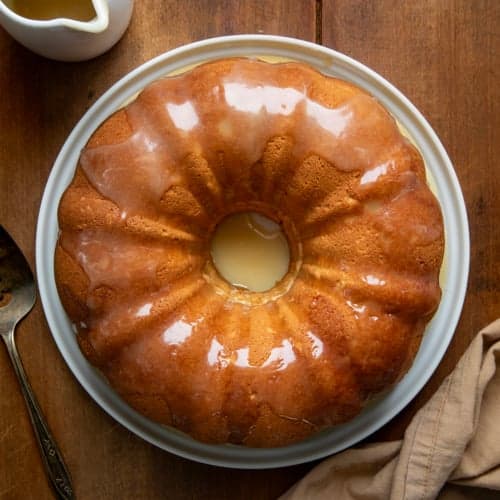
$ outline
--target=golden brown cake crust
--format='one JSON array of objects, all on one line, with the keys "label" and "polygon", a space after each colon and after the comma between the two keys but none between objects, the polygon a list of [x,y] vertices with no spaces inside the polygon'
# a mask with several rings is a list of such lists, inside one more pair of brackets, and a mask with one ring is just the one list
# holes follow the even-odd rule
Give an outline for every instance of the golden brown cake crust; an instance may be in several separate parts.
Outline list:
[{"label": "golden brown cake crust", "polygon": [[[375,99],[351,84],[324,75],[300,63],[270,64],[255,60],[229,59],[207,63],[177,77],[162,79],[148,86],[133,103],[111,116],[95,132],[82,153],[76,173],[59,206],[60,237],[55,254],[56,281],[62,303],[77,329],[82,351],[126,401],[149,418],[177,428],[204,442],[271,447],[294,443],[326,427],[354,418],[368,399],[397,381],[410,368],[426,325],[440,301],[439,273],[445,247],[440,207],[426,184],[424,164],[419,153],[400,133],[394,120]],[[217,223],[226,215],[241,210],[257,210],[282,223],[292,249],[290,272],[270,292],[254,293],[234,289],[217,275],[209,255],[210,237]]]}]

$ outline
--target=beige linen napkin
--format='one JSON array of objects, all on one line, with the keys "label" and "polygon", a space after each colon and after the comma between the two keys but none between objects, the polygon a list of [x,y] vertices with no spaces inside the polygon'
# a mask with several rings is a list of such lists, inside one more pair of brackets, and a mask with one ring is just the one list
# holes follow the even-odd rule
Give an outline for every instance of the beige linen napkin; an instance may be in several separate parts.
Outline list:
[{"label": "beige linen napkin", "polygon": [[454,370],[444,381],[432,398],[416,415],[407,429],[402,441],[372,444],[359,449],[350,449],[325,460],[280,498],[283,500],[328,499],[398,500],[455,499],[500,499],[500,479],[500,318],[478,334]]}]

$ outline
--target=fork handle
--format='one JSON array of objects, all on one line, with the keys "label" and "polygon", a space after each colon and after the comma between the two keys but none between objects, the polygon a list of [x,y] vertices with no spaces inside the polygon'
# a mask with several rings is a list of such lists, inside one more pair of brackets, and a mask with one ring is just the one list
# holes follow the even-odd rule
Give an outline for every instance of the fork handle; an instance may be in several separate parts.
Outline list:
[{"label": "fork handle", "polygon": [[37,401],[26,376],[21,360],[18,353],[14,339],[14,327],[8,333],[1,335],[5,343],[16,374],[20,383],[24,398],[29,411],[30,418],[42,457],[45,469],[51,484],[56,494],[56,498],[66,500],[75,499],[74,494],[72,489],[70,477],[60,452],[49,430]]}]

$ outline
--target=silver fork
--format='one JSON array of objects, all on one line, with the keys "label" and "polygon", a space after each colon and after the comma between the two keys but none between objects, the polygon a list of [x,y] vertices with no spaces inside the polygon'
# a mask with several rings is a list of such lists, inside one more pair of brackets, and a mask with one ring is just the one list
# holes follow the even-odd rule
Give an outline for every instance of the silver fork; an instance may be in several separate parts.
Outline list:
[{"label": "silver fork", "polygon": [[74,497],[69,474],[65,465],[61,454],[50,432],[25,374],[15,343],[14,334],[16,325],[32,308],[35,303],[36,297],[35,285],[33,275],[28,263],[21,251],[14,241],[0,224],[0,334],[5,343],[16,374],[20,383],[22,391],[28,410],[48,478],[55,492],[57,498],[66,499],[73,499]]}]

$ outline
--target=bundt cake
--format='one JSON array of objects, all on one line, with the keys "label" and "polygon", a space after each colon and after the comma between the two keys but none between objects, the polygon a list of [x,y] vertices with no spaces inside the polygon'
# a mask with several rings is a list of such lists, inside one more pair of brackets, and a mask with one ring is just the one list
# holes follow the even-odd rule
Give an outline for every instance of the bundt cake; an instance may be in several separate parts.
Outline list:
[{"label": "bundt cake", "polygon": [[[396,122],[377,100],[352,84],[322,74],[302,63],[271,64],[253,58],[210,61],[175,77],[166,77],[147,86],[133,101],[103,122],[82,151],[73,181],[62,196],[58,213],[60,234],[55,253],[56,281],[61,301],[76,331],[83,354],[103,373],[113,387],[131,406],[151,419],[176,428],[201,441],[261,447],[284,446],[357,416],[367,401],[399,380],[411,365],[426,326],[440,302],[439,273],[443,256],[444,234],[440,206],[427,185],[423,158],[399,130]],[[288,241],[291,262],[284,277],[270,290],[256,293],[229,283],[218,272],[211,257],[210,242],[216,227],[226,216],[241,212],[257,212],[280,224]]]}]

